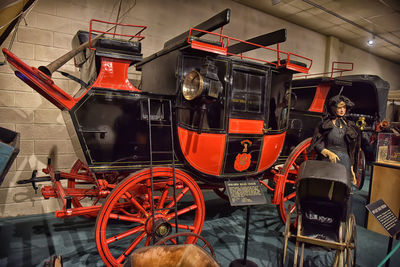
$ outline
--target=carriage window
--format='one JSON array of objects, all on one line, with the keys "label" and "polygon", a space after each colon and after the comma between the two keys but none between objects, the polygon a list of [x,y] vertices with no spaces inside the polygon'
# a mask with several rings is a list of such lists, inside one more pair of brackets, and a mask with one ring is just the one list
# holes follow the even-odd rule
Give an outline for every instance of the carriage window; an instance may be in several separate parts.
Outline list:
[{"label": "carriage window", "polygon": [[265,83],[265,75],[258,75],[236,70],[233,70],[233,80],[232,103],[232,112],[241,112],[251,113],[262,114],[263,110],[263,97],[262,90]]},{"label": "carriage window", "polygon": [[290,97],[290,90],[291,74],[274,72],[272,73],[271,90],[269,105],[269,127],[272,130],[281,131],[287,128],[288,122],[288,117]]}]

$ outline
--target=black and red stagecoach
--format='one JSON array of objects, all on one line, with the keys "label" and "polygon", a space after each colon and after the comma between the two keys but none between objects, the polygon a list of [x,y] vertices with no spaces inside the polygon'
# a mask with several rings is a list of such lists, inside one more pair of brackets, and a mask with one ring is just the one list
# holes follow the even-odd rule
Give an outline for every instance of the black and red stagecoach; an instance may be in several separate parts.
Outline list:
[{"label": "black and red stagecoach", "polygon": [[[307,74],[313,61],[302,56],[279,50],[279,43],[286,40],[286,30],[281,30],[244,41],[223,35],[222,26],[229,22],[230,10],[226,10],[167,42],[162,50],[146,58],[142,58],[140,42],[144,26],[116,24],[120,27],[139,29],[136,34],[120,34],[94,30],[91,25],[104,22],[91,20],[90,32],[78,32],[73,41],[74,52],[55,63],[38,69],[26,65],[7,49],[3,51],[15,74],[62,111],[78,159],[69,173],[54,170],[50,162],[43,171],[49,175],[52,185],[42,187],[42,193],[45,198],[56,197],[61,201],[61,209],[55,212],[57,217],[81,215],[97,218],[95,231],[98,250],[106,265],[120,265],[131,251],[139,246],[152,244],[156,240],[178,231],[200,234],[204,222],[205,206],[201,188],[213,189],[221,196],[224,192],[224,181],[234,179],[259,179],[267,186],[263,179],[273,176],[276,184],[273,203],[285,202],[293,197],[284,199],[287,186],[295,174],[290,165],[273,169],[284,146],[289,120],[292,75],[299,72]],[[76,95],[71,96],[55,85],[50,74],[72,56],[81,71],[80,81],[82,88]],[[129,80],[128,69],[132,64],[141,72],[141,83],[136,86]],[[28,183],[48,179],[44,177],[33,177]],[[213,32],[221,27],[219,34]]]}]

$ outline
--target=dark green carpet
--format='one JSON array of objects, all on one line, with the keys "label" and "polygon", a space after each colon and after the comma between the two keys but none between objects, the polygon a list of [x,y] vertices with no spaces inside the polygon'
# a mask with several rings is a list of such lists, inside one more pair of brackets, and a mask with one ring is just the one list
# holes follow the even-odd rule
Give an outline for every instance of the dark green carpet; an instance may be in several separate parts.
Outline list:
[{"label": "dark green carpet", "polygon": [[[54,254],[63,256],[64,266],[104,266],[97,252],[94,237],[94,228],[95,220],[81,217],[76,217],[68,219],[58,219],[52,214],[44,214],[42,215],[0,219],[0,266],[42,266],[44,261]],[[218,262],[223,266],[228,266],[231,261],[243,256],[243,248],[246,208],[230,207],[229,203],[219,198],[212,192],[204,191],[206,202],[206,219],[202,234],[211,244],[215,251]],[[263,206],[252,206],[251,214],[248,258],[260,266],[280,266],[283,240],[282,234],[283,228],[279,220],[275,205],[268,204]],[[363,228],[366,211],[364,207],[367,196],[366,191],[360,191],[355,193],[353,200],[353,208],[357,221],[357,236],[358,240],[357,255],[357,265],[362,267],[375,266],[385,257],[388,240],[385,236],[369,231]],[[333,254],[321,249],[306,249],[304,266],[332,266]],[[391,266],[400,266],[400,250],[391,259]],[[289,266],[292,266],[294,245],[290,242],[289,251]],[[363,188],[368,189],[368,183]]]}]

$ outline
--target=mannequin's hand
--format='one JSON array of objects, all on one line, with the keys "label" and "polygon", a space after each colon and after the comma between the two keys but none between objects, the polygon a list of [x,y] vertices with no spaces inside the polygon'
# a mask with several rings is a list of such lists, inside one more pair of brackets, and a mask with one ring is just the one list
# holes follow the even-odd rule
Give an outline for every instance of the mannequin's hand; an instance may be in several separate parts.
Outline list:
[{"label": "mannequin's hand", "polygon": [[351,167],[352,181],[353,185],[357,185],[357,182],[354,170],[353,171],[353,167]]},{"label": "mannequin's hand", "polygon": [[337,161],[340,161],[339,157],[334,153],[331,151],[327,149],[323,149],[321,152],[322,155],[329,158],[329,160],[333,163],[337,163]]}]

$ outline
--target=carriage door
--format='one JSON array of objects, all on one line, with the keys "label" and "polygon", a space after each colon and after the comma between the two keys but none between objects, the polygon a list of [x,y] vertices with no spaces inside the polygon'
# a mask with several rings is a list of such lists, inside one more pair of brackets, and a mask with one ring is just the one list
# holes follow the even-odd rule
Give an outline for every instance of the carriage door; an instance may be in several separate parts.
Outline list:
[{"label": "carriage door", "polygon": [[240,176],[244,174],[257,173],[261,155],[260,151],[263,144],[263,131],[266,121],[266,90],[268,82],[268,69],[254,69],[249,66],[237,65],[233,65],[232,72],[232,79],[230,101],[230,107],[228,132],[223,173],[224,175],[235,176]]}]

